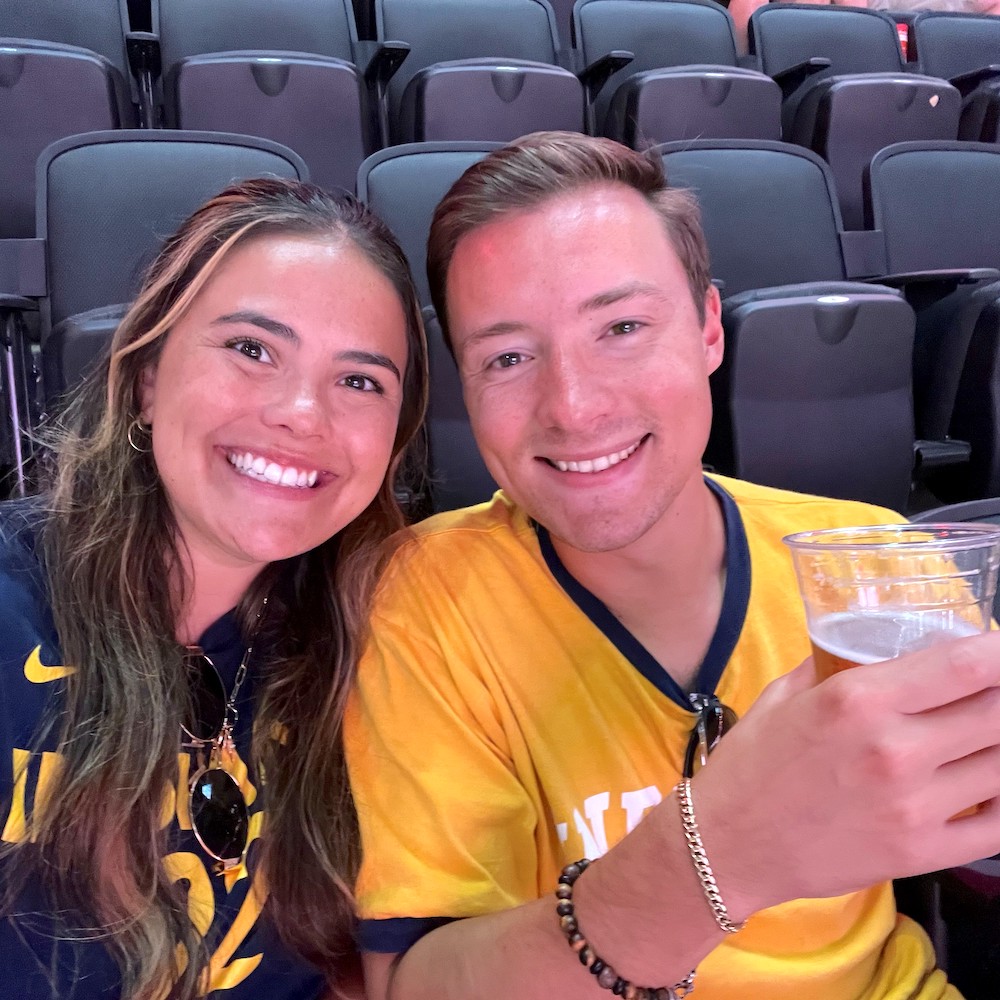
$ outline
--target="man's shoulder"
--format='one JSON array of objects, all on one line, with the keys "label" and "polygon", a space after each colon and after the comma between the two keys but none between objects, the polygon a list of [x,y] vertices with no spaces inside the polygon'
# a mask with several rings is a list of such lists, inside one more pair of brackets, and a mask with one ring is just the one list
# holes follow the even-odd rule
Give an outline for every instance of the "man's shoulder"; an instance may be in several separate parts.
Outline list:
[{"label": "man's shoulder", "polygon": [[405,563],[426,558],[446,561],[452,557],[463,558],[473,549],[482,553],[533,544],[535,536],[532,524],[526,513],[501,491],[497,491],[490,500],[474,506],[438,513],[406,529],[398,539],[399,544],[393,558],[396,563]]},{"label": "man's shoulder", "polygon": [[732,496],[745,522],[785,533],[804,530],[899,522],[905,519],[900,514],[887,508],[859,501],[838,499],[774,488],[713,474],[711,478]]}]

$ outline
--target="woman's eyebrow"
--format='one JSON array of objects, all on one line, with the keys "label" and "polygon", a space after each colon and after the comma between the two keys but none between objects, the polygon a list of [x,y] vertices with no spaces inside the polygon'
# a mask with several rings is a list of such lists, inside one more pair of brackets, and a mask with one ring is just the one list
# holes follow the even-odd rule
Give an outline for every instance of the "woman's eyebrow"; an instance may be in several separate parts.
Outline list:
[{"label": "woman's eyebrow", "polygon": [[250,310],[242,310],[224,315],[213,321],[213,325],[220,324],[248,324],[256,326],[281,338],[297,344],[299,340],[297,333],[288,325],[260,313]]}]

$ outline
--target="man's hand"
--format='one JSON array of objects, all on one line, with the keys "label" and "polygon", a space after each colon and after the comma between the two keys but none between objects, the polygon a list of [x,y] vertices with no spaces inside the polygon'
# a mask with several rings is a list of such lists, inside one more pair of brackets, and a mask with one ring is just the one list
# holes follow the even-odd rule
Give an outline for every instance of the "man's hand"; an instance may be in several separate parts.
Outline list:
[{"label": "man's hand", "polygon": [[[816,685],[811,660],[769,686],[742,721],[726,736],[693,784],[695,805],[707,851],[732,917],[740,920],[759,909],[795,898],[839,895],[890,879],[957,865],[1000,852],[1000,632],[934,646],[893,660],[850,669]],[[972,815],[954,818],[979,802],[984,804]]]}]

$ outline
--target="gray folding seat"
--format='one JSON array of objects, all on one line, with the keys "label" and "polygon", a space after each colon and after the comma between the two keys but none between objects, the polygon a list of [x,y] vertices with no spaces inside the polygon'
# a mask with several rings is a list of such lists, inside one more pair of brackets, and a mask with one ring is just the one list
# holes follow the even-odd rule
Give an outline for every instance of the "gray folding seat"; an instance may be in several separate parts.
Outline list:
[{"label": "gray folding seat", "polygon": [[749,19],[749,46],[759,68],[780,83],[784,96],[782,119],[782,138],[816,150],[832,166],[846,228],[859,230],[863,224],[862,180],[864,169],[878,149],[903,140],[952,139],[957,137],[961,100],[958,91],[945,80],[911,73],[904,66],[895,23],[890,15],[876,11],[779,3],[758,8]]},{"label": "gray folding seat", "polygon": [[[204,201],[234,180],[265,175],[307,179],[307,167],[294,152],[268,140],[212,133],[125,130],[72,136],[45,149],[38,164],[37,238],[29,240],[0,240],[0,329],[3,335],[2,393],[4,397],[3,459],[14,465],[23,465],[24,430],[93,364],[105,348],[121,314],[165,236]],[[25,340],[24,316],[36,309],[40,315],[41,359]],[[39,393],[39,362],[45,374]]]},{"label": "gray folding seat", "polygon": [[396,143],[450,139],[508,141],[523,134],[544,129],[582,130],[584,125],[584,91],[575,74],[559,66],[560,50],[553,9],[546,0],[375,0],[378,39],[399,39],[410,46],[410,54],[388,85],[386,97],[390,139]]},{"label": "gray folding seat", "polygon": [[114,66],[101,55],[86,49],[52,42],[0,37],[0,158],[3,164],[3,182],[0,186],[0,238],[31,237],[34,233],[35,205],[35,164],[39,155],[51,142],[72,134],[134,126],[134,109],[129,99],[125,80]]},{"label": "gray folding seat", "polygon": [[739,67],[733,21],[726,10],[710,0],[577,0],[574,11],[574,28],[577,47],[585,64],[618,50],[632,52],[634,60],[612,75],[593,102],[591,128],[596,132],[638,148],[666,141],[704,137],[780,139],[781,90],[776,83],[762,72]]},{"label": "gray folding seat", "polygon": [[500,144],[492,143],[413,143],[383,150],[368,158],[360,169],[357,186],[359,197],[389,225],[409,260],[424,313],[430,359],[430,392],[427,425],[427,446],[430,475],[430,502],[432,511],[451,509],[488,499],[497,488],[484,465],[472,437],[455,362],[445,344],[430,301],[426,275],[426,243],[434,210],[451,185],[472,165]]},{"label": "gray folding seat", "polygon": [[143,127],[153,125],[153,82],[155,51],[148,48],[148,37],[142,33],[130,30],[128,0],[88,0],[84,3],[71,3],[66,0],[0,0],[0,37],[46,41],[88,50],[106,59],[115,69],[128,88],[129,100],[136,106],[138,121]]},{"label": "gray folding seat", "polygon": [[133,126],[136,120],[130,89],[125,34],[128,24],[125,0],[94,0],[85,8],[51,0],[27,3],[16,0],[0,0],[0,158],[3,164],[3,183],[0,187],[0,238],[34,235],[34,189],[35,161],[42,150],[56,139],[83,132]]},{"label": "gray folding seat", "polygon": [[433,308],[427,306],[423,311],[429,354],[429,394],[426,426],[431,508],[433,513],[467,506],[489,500],[498,487],[483,462],[473,435],[464,401],[460,379],[456,364],[446,344]]},{"label": "gray folding seat", "polygon": [[163,67],[165,121],[170,127],[214,130],[263,136],[294,148],[308,164],[313,180],[322,186],[352,189],[357,169],[364,157],[380,145],[377,105],[380,90],[405,53],[405,48],[358,41],[352,5],[346,0],[212,0],[153,0],[153,28],[158,36]]},{"label": "gray folding seat", "polygon": [[711,256],[713,278],[722,281],[726,350],[723,364],[711,379],[715,415],[705,460],[721,472],[780,487],[868,501],[903,510],[909,494],[914,456],[911,368],[914,311],[896,289],[848,280],[860,268],[852,259],[851,239],[845,240],[829,167],[815,154],[800,147],[779,143],[704,139],[660,146],[671,185],[692,189],[698,197]]},{"label": "gray folding seat", "polygon": [[950,80],[962,94],[962,111],[958,138],[975,141],[997,141],[997,105],[1000,101],[1000,17],[927,10],[914,17],[913,32],[920,72]]},{"label": "gray folding seat", "polygon": [[426,246],[434,210],[439,202],[465,170],[501,144],[490,142],[427,142],[396,146],[377,152],[365,160],[358,172],[357,194],[392,230],[408,259],[422,307],[431,305],[426,273]]},{"label": "gray folding seat", "polygon": [[[964,417],[982,402],[970,395],[972,383],[986,374],[981,362],[970,366],[966,359],[973,336],[1000,337],[1000,330],[983,311],[996,297],[992,287],[1000,273],[1000,146],[956,142],[902,143],[881,151],[872,161],[868,178],[866,211],[869,223],[883,241],[889,271],[922,274],[923,280],[912,283],[911,299],[920,304],[914,358],[914,386],[918,437],[941,439],[971,432],[981,442],[977,428]],[[980,445],[974,444],[971,466],[979,467],[988,460]],[[967,390],[959,391],[960,379],[966,379]]]}]

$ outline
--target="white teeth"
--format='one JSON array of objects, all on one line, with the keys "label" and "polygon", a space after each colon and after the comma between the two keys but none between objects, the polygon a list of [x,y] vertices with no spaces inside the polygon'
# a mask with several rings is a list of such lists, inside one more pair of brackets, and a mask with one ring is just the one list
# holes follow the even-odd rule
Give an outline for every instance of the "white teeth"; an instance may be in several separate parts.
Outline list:
[{"label": "white teeth", "polygon": [[560,471],[565,472],[591,473],[603,471],[629,458],[639,447],[641,441],[621,451],[589,460],[575,461],[563,461],[552,459],[551,463]]},{"label": "white teeth", "polygon": [[316,485],[319,474],[318,470],[309,470],[292,467],[285,467],[249,452],[243,453],[227,453],[227,460],[236,470],[250,478],[285,487],[296,488],[308,488]]}]

